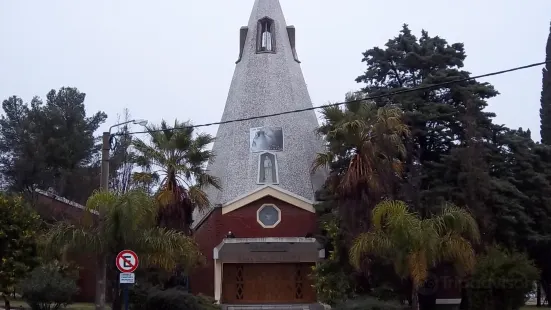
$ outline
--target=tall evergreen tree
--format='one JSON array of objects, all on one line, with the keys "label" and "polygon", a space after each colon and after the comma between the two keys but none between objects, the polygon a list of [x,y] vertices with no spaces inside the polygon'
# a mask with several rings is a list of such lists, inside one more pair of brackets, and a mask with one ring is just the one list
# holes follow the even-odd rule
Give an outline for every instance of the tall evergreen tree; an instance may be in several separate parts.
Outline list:
[{"label": "tall evergreen tree", "polygon": [[[492,118],[494,114],[485,112],[486,100],[499,94],[491,84],[470,81],[440,86],[433,85],[469,77],[470,73],[462,69],[466,54],[462,43],[449,44],[445,39],[437,36],[431,36],[424,30],[419,38],[412,34],[408,25],[404,25],[398,36],[388,41],[383,48],[375,47],[363,53],[363,60],[367,65],[367,70],[355,80],[366,85],[362,90],[370,95],[376,95],[419,87],[434,86],[433,89],[405,93],[376,100],[380,106],[391,105],[398,105],[405,111],[406,120],[411,128],[412,137],[407,142],[408,155],[402,199],[422,214],[427,215],[435,211],[433,208],[448,200],[472,210],[487,237],[493,229],[483,198],[488,196],[488,170],[484,165],[483,142],[491,138]],[[457,166],[450,165],[451,155]]]},{"label": "tall evergreen tree", "polygon": [[[540,126],[541,142],[547,145],[551,145],[551,63],[547,63],[542,72],[542,80],[541,105],[540,112]],[[551,25],[550,27],[550,31],[547,42],[546,49],[546,61],[551,61]]]},{"label": "tall evergreen tree", "polygon": [[31,193],[36,188],[46,189],[52,188],[61,196],[83,203],[98,186],[99,182],[99,166],[98,155],[100,148],[99,142],[94,133],[107,117],[102,111],[87,117],[84,103],[85,95],[77,89],[63,87],[59,91],[51,90],[46,97],[46,103],[36,96],[29,104],[24,103],[22,99],[15,96],[11,97],[3,102],[4,115],[0,119],[0,172],[8,183],[9,188],[14,191]]}]

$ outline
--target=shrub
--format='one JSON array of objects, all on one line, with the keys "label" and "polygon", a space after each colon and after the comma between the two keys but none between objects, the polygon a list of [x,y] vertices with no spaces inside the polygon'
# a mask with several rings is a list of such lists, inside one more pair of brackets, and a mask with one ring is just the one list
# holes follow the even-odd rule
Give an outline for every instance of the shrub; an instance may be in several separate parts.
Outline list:
[{"label": "shrub", "polygon": [[352,299],[338,304],[334,309],[337,310],[399,310],[408,309],[408,307],[400,304],[396,302],[384,301],[378,299],[373,297],[359,297],[361,298]]},{"label": "shrub", "polygon": [[512,252],[498,247],[491,247],[484,255],[480,256],[472,276],[467,285],[469,304],[469,309],[476,310],[517,310],[525,304],[525,295],[531,291],[533,284],[539,277],[539,271],[531,260],[524,254],[516,252]]},{"label": "shrub", "polygon": [[36,268],[25,278],[20,282],[20,289],[22,297],[33,310],[55,310],[64,308],[72,302],[72,298],[78,291],[74,274],[70,271],[68,267],[54,262]]},{"label": "shrub", "polygon": [[176,288],[172,288],[165,290],[152,290],[147,298],[146,305],[146,310],[202,310],[202,309],[197,297],[191,294],[185,292]]},{"label": "shrub", "polygon": [[214,298],[200,294],[196,296],[196,297],[202,310],[220,310],[221,308],[216,302]]},{"label": "shrub", "polygon": [[335,261],[327,260],[318,264],[313,268],[314,286],[320,301],[330,305],[334,305],[348,297],[350,290],[350,278],[343,270],[340,264]]},{"label": "shrub", "polygon": [[330,217],[320,223],[322,227],[327,233],[328,243],[325,250],[328,250],[330,255],[326,260],[313,267],[311,275],[314,281],[314,288],[317,294],[319,301],[328,304],[332,306],[348,298],[353,289],[352,288],[351,270],[347,270],[349,266],[346,252],[338,224],[338,220],[334,217]]},{"label": "shrub", "polygon": [[129,308],[132,310],[146,310],[146,306],[148,295],[152,292],[159,289],[155,287],[151,287],[137,284],[133,286],[129,289]]}]

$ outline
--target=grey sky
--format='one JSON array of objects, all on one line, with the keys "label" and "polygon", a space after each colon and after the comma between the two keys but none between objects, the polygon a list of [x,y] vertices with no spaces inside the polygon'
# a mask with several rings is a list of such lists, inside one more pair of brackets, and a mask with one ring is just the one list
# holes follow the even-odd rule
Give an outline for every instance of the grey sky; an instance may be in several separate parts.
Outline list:
[{"label": "grey sky", "polygon": [[[163,118],[170,121],[191,119],[195,124],[219,121],[222,113],[238,53],[239,28],[247,23],[254,0],[219,0],[201,1],[165,0],[161,1],[119,0],[74,1],[68,0],[28,1],[0,0],[0,100],[16,94],[28,102],[35,94],[44,98],[47,91],[64,86],[75,86],[87,94],[86,105],[89,112],[104,111],[110,116],[103,129],[116,122],[116,116],[129,107],[132,116],[157,123]],[[545,46],[551,18],[551,0],[469,0],[457,1],[417,0],[372,1],[366,0],[280,0],[288,23],[297,27],[297,48],[303,71],[314,105],[343,100],[345,92],[361,87],[353,81],[366,67],[361,61],[363,51],[374,46],[381,46],[398,33],[403,23],[408,23],[417,36],[422,28],[451,42],[465,42],[467,54],[466,69],[476,75],[542,61],[545,57]],[[497,113],[496,122],[514,128],[521,127],[532,129],[534,139],[539,139],[539,103],[541,87],[541,67],[484,79],[495,85],[502,94],[490,102],[489,110]],[[203,130],[216,134],[216,126]]]}]

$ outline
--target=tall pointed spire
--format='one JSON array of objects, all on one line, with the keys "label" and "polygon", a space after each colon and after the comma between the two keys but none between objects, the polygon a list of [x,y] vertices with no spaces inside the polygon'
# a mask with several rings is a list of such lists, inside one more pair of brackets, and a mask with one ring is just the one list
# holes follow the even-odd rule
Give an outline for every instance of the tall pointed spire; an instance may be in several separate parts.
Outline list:
[{"label": "tall pointed spire", "polygon": [[[213,148],[215,159],[208,166],[209,173],[220,178],[222,190],[210,188],[207,193],[212,204],[222,205],[239,197],[244,196],[267,184],[276,187],[313,202],[315,192],[324,181],[323,175],[311,175],[310,170],[316,154],[323,150],[323,142],[314,132],[319,125],[314,110],[302,112],[229,123],[220,125]],[[223,122],[313,107],[312,106],[295,48],[295,28],[287,26],[280,4],[278,0],[256,0],[247,26],[240,29],[239,54],[222,119]]]}]

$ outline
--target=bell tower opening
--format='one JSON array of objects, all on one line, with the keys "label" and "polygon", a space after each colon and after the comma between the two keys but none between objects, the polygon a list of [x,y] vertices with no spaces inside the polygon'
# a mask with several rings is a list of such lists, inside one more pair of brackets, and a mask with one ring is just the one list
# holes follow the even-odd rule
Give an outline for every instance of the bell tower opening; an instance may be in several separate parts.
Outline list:
[{"label": "bell tower opening", "polygon": [[257,53],[275,53],[275,28],[274,21],[267,17],[265,17],[258,21],[257,30]]}]

